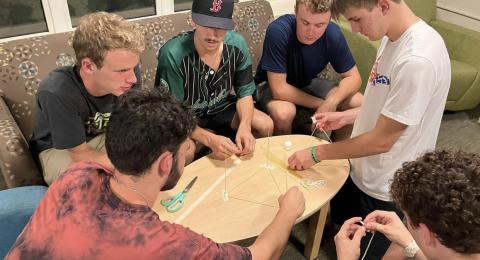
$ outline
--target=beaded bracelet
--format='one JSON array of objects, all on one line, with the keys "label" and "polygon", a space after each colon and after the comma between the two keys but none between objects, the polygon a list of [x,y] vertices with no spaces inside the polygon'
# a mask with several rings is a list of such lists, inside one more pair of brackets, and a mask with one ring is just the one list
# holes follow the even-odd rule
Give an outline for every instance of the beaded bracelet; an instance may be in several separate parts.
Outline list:
[{"label": "beaded bracelet", "polygon": [[311,154],[311,156],[312,160],[316,163],[320,163],[320,160],[317,159],[315,155],[315,146],[312,146],[310,150]]}]

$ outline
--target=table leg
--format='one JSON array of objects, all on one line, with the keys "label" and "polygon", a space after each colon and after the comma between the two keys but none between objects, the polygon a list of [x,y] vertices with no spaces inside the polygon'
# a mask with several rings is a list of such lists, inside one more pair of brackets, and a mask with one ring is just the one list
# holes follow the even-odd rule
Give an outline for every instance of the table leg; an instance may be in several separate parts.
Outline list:
[{"label": "table leg", "polygon": [[305,246],[304,250],[304,254],[307,259],[313,259],[317,257],[319,252],[321,240],[323,235],[326,219],[329,208],[329,202],[327,202],[321,209],[309,218],[309,224]]}]

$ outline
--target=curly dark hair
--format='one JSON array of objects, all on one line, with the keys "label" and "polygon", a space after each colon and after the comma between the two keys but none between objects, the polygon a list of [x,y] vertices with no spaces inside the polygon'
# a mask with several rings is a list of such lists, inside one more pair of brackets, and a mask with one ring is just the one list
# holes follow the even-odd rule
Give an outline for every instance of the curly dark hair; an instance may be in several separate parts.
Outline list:
[{"label": "curly dark hair", "polygon": [[170,151],[175,154],[178,150],[180,146],[192,132],[196,125],[196,121],[192,112],[184,107],[181,103],[177,101],[170,94],[154,88],[143,90],[131,90],[119,97],[114,106],[106,132],[106,139],[105,143],[108,156],[115,168],[125,174],[139,176],[143,174],[163,152]]},{"label": "curly dark hair", "polygon": [[425,224],[438,238],[443,245],[461,254],[473,254],[480,253],[480,156],[475,154],[461,151],[443,151],[428,152],[415,161],[404,163],[402,168],[396,172],[391,187],[391,194],[393,199],[407,214],[412,226],[417,227],[421,223]]}]

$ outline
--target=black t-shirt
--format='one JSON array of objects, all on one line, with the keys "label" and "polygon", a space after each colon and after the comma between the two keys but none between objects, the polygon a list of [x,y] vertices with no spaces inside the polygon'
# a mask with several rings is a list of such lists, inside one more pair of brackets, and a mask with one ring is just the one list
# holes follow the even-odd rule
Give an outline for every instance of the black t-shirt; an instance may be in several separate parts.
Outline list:
[{"label": "black t-shirt", "polygon": [[[50,73],[41,83],[37,95],[37,99],[36,122],[33,136],[30,142],[30,149],[33,155],[37,156],[42,151],[50,148],[61,149],[69,149],[88,141],[99,134],[105,132],[109,119],[113,104],[118,97],[111,94],[99,97],[91,96],[87,91],[80,76],[79,67],[75,66],[73,67],[64,67],[56,69]],[[133,87],[141,86],[141,79],[139,67],[134,69],[137,77],[137,82]]]}]

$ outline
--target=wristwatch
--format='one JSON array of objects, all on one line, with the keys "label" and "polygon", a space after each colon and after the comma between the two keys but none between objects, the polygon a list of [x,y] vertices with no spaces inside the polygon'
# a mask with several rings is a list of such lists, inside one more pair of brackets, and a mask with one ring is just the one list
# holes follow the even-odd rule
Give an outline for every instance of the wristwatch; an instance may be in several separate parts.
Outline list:
[{"label": "wristwatch", "polygon": [[404,249],[406,257],[410,258],[414,258],[415,254],[419,251],[419,248],[415,240],[412,240]]}]

